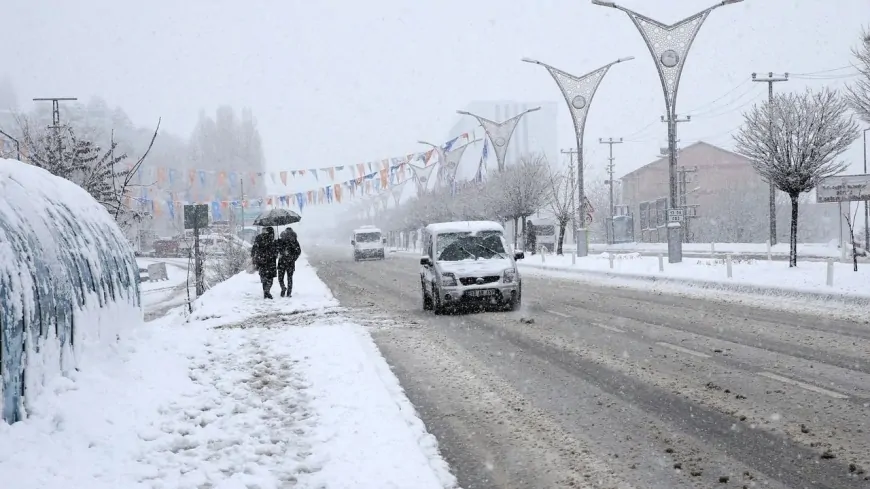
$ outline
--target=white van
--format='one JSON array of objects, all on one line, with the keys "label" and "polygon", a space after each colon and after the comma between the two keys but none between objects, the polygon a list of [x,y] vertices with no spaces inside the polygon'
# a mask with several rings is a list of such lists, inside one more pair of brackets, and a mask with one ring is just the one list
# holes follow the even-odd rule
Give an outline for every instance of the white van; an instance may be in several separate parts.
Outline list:
[{"label": "white van", "polygon": [[357,261],[364,259],[385,259],[385,249],[386,239],[382,237],[381,230],[373,226],[364,226],[354,230],[351,242],[353,249],[354,260]]},{"label": "white van", "polygon": [[488,221],[464,221],[429,224],[423,231],[423,255],[420,260],[420,274],[423,308],[441,314],[448,308],[462,304],[499,305],[508,310],[518,310],[522,305],[522,280],[516,265],[516,260],[524,258],[524,252],[513,252],[504,238],[504,229],[499,223]]}]

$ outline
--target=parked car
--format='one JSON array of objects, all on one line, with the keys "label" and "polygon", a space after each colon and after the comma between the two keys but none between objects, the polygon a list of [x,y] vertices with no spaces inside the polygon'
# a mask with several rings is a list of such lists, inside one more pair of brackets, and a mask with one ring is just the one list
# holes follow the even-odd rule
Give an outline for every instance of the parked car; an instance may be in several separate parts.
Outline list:
[{"label": "parked car", "polygon": [[385,259],[385,251],[386,239],[382,237],[381,230],[373,226],[364,226],[354,230],[351,242],[353,249],[353,256],[355,261],[368,258],[381,259]]},{"label": "parked car", "polygon": [[423,233],[423,256],[420,260],[420,274],[423,308],[441,314],[447,309],[462,305],[496,305],[508,310],[518,310],[522,302],[522,280],[515,261],[524,258],[524,252],[513,252],[504,238],[505,230],[499,223],[488,221],[464,221],[431,224],[425,227]]}]

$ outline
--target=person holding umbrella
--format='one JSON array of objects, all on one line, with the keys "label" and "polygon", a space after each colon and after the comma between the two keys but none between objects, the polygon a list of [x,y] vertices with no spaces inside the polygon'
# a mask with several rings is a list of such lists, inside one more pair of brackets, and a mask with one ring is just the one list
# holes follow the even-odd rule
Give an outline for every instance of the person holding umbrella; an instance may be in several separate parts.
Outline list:
[{"label": "person holding umbrella", "polygon": [[[272,299],[270,291],[274,278],[277,274],[278,243],[275,239],[275,232],[272,226],[284,226],[301,221],[301,215],[286,209],[272,209],[257,217],[254,221],[253,225],[267,228],[255,240],[252,250],[252,262],[259,271],[265,299]],[[282,279],[282,296],[286,294]],[[292,261],[295,269],[295,257]],[[288,270],[291,278],[293,273]],[[293,287],[290,279],[289,284]]]},{"label": "person holding umbrella", "polygon": [[[278,281],[281,288],[281,297],[290,297],[292,293],[293,283],[293,275],[295,271],[295,263],[301,254],[301,249],[296,232],[289,227],[280,234],[278,241],[278,264],[277,268],[278,276]],[[287,279],[287,284],[285,288],[284,280],[285,274]]]},{"label": "person holding umbrella", "polygon": [[274,279],[277,274],[276,265],[278,252],[278,248],[276,242],[274,228],[270,227],[265,227],[261,234],[256,237],[251,252],[252,262],[255,268],[258,270],[263,289],[264,299],[273,299],[270,291],[273,284]]}]

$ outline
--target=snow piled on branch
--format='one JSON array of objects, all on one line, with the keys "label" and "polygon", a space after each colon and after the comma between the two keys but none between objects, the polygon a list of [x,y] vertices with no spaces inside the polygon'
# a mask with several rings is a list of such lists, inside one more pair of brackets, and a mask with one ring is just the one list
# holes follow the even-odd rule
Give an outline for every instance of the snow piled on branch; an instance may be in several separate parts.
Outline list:
[{"label": "snow piled on branch", "polygon": [[132,249],[115,222],[105,209],[80,187],[39,168],[16,161],[0,159],[0,258],[0,319],[3,353],[0,405],[3,420],[12,423],[38,411],[34,406],[40,395],[56,382],[65,383],[57,377],[74,375],[74,369],[86,370],[91,359],[111,354],[124,328],[142,321],[138,272]]}]

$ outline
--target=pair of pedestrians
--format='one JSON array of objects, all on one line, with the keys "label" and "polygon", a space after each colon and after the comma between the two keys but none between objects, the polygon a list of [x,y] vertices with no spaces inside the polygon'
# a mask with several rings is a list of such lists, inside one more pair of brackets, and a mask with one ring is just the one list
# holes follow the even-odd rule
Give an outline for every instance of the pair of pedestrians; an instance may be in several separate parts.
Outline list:
[{"label": "pair of pedestrians", "polygon": [[[295,271],[295,264],[301,253],[301,246],[294,230],[289,227],[282,232],[279,238],[275,240],[275,229],[267,226],[255,239],[251,252],[252,262],[259,275],[263,287],[264,299],[272,299],[271,290],[275,276],[277,276],[281,289],[281,297],[291,297],[293,285],[293,275]],[[286,287],[284,281],[285,276],[287,280]]]}]

